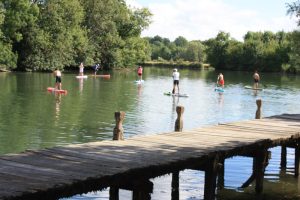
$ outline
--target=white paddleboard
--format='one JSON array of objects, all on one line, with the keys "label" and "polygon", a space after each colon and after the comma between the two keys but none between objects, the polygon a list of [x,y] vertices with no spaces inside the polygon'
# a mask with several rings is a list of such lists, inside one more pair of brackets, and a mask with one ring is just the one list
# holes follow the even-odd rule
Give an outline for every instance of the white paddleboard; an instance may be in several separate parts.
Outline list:
[{"label": "white paddleboard", "polygon": [[246,86],[243,88],[247,89],[258,90],[263,90],[263,88],[254,88],[250,86]]},{"label": "white paddleboard", "polygon": [[189,95],[188,94],[174,93],[174,94],[170,92],[165,92],[164,95],[172,96],[185,97],[189,97]]},{"label": "white paddleboard", "polygon": [[76,76],[76,78],[88,78],[88,76],[86,75],[82,75],[84,76]]},{"label": "white paddleboard", "polygon": [[144,80],[136,80],[135,83],[140,84],[144,83]]}]

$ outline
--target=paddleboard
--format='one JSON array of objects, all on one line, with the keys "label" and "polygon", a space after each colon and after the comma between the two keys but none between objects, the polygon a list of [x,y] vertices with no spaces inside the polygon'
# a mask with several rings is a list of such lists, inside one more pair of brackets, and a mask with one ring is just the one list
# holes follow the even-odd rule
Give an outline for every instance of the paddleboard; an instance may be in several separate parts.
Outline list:
[{"label": "paddleboard", "polygon": [[47,91],[52,92],[60,93],[67,94],[67,90],[59,90],[52,87],[49,87],[48,86]]},{"label": "paddleboard", "polygon": [[219,87],[215,87],[214,91],[219,92],[225,92],[224,88]]},{"label": "paddleboard", "polygon": [[110,74],[106,74],[108,75],[91,75],[89,76],[96,77],[101,77],[106,78],[110,78]]},{"label": "paddleboard", "polygon": [[258,90],[263,90],[263,88],[254,88],[250,86],[246,86],[243,88],[247,89]]},{"label": "paddleboard", "polygon": [[76,78],[88,78],[88,76],[86,75],[82,75],[84,76],[76,76]]},{"label": "paddleboard", "polygon": [[164,95],[172,96],[185,97],[189,97],[189,95],[188,94],[184,94],[176,93],[174,94],[170,92],[165,92]]},{"label": "paddleboard", "polygon": [[135,83],[140,84],[144,83],[144,80],[136,80]]}]

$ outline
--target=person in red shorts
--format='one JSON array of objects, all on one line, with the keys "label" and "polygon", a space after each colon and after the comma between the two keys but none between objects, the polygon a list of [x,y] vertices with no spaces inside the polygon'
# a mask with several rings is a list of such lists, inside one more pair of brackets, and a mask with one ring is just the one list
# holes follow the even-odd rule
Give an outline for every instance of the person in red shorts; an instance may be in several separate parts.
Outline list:
[{"label": "person in red shorts", "polygon": [[138,76],[139,76],[139,80],[142,80],[142,77],[143,69],[140,65],[137,70]]},{"label": "person in red shorts", "polygon": [[224,88],[224,83],[225,85],[224,78],[224,77],[222,73],[219,73],[218,77],[217,82],[218,87],[220,87]]}]

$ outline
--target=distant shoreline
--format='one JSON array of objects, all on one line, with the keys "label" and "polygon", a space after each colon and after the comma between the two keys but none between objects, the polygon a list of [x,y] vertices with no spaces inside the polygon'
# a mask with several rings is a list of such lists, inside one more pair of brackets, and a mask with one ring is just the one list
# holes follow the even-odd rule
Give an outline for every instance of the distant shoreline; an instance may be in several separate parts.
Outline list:
[{"label": "distant shoreline", "polygon": [[213,68],[208,64],[207,64],[196,62],[189,62],[185,61],[181,62],[177,62],[159,61],[149,61],[142,63],[139,65],[146,66],[160,66],[174,68],[182,68],[199,69],[206,69]]}]

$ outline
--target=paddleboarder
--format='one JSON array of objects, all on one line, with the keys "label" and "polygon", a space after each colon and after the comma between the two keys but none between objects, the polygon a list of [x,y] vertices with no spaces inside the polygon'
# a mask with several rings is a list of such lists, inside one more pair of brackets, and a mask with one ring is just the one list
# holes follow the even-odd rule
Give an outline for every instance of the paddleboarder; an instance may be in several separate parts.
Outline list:
[{"label": "paddleboarder", "polygon": [[84,74],[84,66],[82,62],[81,63],[79,67],[79,76],[83,76]]},{"label": "paddleboarder", "polygon": [[62,89],[61,76],[62,75],[60,70],[59,70],[57,67],[53,73],[55,77],[55,89],[61,90]]},{"label": "paddleboarder", "polygon": [[140,65],[137,70],[137,73],[140,81],[142,81],[142,77],[143,69]]},{"label": "paddleboarder", "polygon": [[173,70],[173,75],[172,73],[173,81],[173,88],[172,93],[175,94],[176,86],[178,90],[178,95],[179,93],[179,80],[180,74],[177,70],[176,68],[174,69]]},{"label": "paddleboarder", "polygon": [[224,79],[224,75],[221,73],[219,73],[217,80],[217,86],[220,87],[224,88],[224,82],[225,84]]},{"label": "paddleboarder", "polygon": [[98,70],[100,67],[100,66],[101,65],[97,64],[93,67],[95,71],[94,73],[95,77]]},{"label": "paddleboarder", "polygon": [[260,80],[260,77],[256,69],[253,75],[254,83],[254,84],[253,88],[256,89],[258,88],[258,84]]}]

